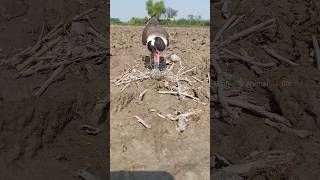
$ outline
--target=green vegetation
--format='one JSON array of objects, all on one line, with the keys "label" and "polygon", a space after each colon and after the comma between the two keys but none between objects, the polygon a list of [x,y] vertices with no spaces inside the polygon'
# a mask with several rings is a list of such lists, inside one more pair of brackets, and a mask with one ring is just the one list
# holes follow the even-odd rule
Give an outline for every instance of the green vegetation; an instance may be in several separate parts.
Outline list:
[{"label": "green vegetation", "polygon": [[110,21],[111,24],[116,25],[120,25],[125,24],[118,18],[111,18]]},{"label": "green vegetation", "polygon": [[[192,14],[188,15],[188,19],[177,19],[176,21],[175,17],[177,17],[178,11],[172,8],[168,7],[166,7],[163,0],[153,2],[153,0],[147,0],[146,3],[146,9],[149,15],[157,17],[157,19],[159,19],[161,25],[168,26],[210,26],[210,20],[203,20],[202,21],[201,16],[197,16],[193,15]],[[117,18],[111,18],[111,25],[127,25],[142,26],[146,25],[148,19],[147,17],[143,18],[137,18],[133,17],[129,22],[122,22]],[[165,18],[160,18],[163,17]]]},{"label": "green vegetation", "polygon": [[[209,20],[193,19],[179,19],[175,20],[169,19],[161,19],[160,22],[161,25],[168,26],[210,26],[210,22]],[[121,21],[117,18],[111,18],[111,25],[126,25],[141,26],[145,26],[148,20],[148,18],[133,18],[129,21],[127,22],[123,22]]]}]

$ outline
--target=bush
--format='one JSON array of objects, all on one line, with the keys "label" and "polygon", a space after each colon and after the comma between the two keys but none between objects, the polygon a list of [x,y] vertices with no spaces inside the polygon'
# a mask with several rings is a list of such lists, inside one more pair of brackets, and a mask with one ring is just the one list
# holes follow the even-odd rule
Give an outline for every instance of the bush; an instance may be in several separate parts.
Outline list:
[{"label": "bush", "polygon": [[[159,20],[161,25],[168,26],[210,26],[210,20],[206,20],[188,19],[180,19],[176,20],[166,19],[162,19],[160,20]],[[122,22],[117,18],[111,18],[111,24],[122,25],[130,25],[143,26],[147,24],[148,18],[146,17],[144,18],[133,18],[128,22]]]},{"label": "bush", "polygon": [[148,19],[149,18],[132,18],[128,23],[128,24],[133,25],[145,25],[147,23]]},{"label": "bush", "polygon": [[118,18],[111,18],[110,20],[111,24],[123,24],[123,22],[120,22],[122,21]]}]

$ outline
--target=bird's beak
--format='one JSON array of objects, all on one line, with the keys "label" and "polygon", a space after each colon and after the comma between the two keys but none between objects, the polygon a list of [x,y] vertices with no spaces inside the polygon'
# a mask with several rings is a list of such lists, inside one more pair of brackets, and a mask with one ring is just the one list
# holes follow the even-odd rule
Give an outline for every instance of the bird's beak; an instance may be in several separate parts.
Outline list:
[{"label": "bird's beak", "polygon": [[160,51],[156,50],[155,54],[154,55],[155,67],[158,68],[159,67],[160,59]]}]

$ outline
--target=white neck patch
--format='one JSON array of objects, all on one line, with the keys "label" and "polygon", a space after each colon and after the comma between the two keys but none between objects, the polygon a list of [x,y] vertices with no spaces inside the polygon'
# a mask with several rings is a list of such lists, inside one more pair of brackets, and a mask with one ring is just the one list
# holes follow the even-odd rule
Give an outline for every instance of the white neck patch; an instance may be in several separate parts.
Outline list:
[{"label": "white neck patch", "polygon": [[146,46],[148,43],[149,42],[151,41],[151,45],[154,46],[156,36],[157,37],[158,37],[162,39],[164,42],[166,47],[167,45],[167,40],[163,37],[162,36],[150,35],[149,37],[148,35],[147,42]]}]

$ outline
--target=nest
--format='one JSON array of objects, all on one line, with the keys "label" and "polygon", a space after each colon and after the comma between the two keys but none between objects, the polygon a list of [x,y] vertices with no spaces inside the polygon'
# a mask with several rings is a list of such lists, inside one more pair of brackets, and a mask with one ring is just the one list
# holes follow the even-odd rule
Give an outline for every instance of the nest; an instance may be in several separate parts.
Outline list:
[{"label": "nest", "polygon": [[[206,105],[206,103],[201,102],[201,100],[193,95],[194,94],[192,84],[196,82],[203,82],[197,78],[193,76],[188,76],[187,74],[197,71],[196,67],[187,70],[186,71],[179,60],[180,69],[175,73],[173,72],[173,68],[176,62],[173,62],[170,67],[162,71],[155,69],[150,70],[152,71],[148,71],[143,72],[134,66],[125,71],[118,77],[111,81],[117,86],[124,85],[124,87],[121,91],[123,91],[134,82],[154,79],[159,80],[165,80],[165,87],[171,91],[158,91],[159,94],[167,94],[179,96],[181,98],[187,97],[191,99],[200,104]],[[196,79],[191,81],[191,78]]]}]

